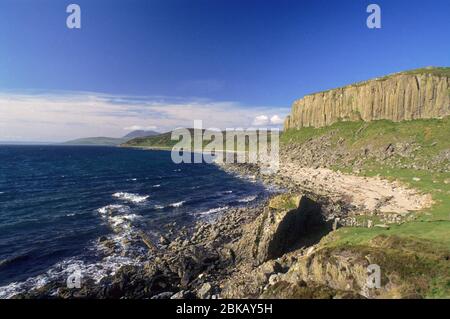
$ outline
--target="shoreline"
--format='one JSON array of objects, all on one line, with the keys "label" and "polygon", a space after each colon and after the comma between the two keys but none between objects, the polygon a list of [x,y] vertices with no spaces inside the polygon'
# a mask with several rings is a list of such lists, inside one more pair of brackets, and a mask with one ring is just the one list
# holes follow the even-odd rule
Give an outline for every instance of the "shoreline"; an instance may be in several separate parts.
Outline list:
[{"label": "shoreline", "polygon": [[[332,253],[338,259],[329,259],[330,250],[320,242],[341,227],[371,227],[365,224],[358,224],[358,217],[361,213],[360,208],[351,199],[331,193],[326,187],[318,189],[316,184],[305,185],[295,179],[295,174],[281,171],[274,175],[262,175],[257,164],[233,164],[213,163],[220,168],[241,178],[251,176],[268,187],[281,187],[279,194],[242,207],[228,209],[212,220],[200,220],[190,227],[181,227],[174,222],[164,225],[166,232],[157,243],[140,231],[135,237],[146,246],[148,251],[141,264],[123,266],[115,274],[105,277],[98,283],[88,281],[79,289],[67,289],[64,282],[53,282],[37,290],[17,295],[12,298],[147,298],[154,299],[277,298],[281,296],[288,298],[374,298],[380,293],[365,289],[365,268],[368,264],[359,251],[350,248]],[[349,255],[351,268],[342,279],[339,268]],[[308,269],[319,265],[333,269],[331,273],[323,274],[317,269]],[[381,293],[389,294],[397,286],[393,285]],[[305,276],[299,282],[298,275]]]},{"label": "shoreline", "polygon": [[[220,237],[236,237],[232,233],[231,229],[236,229],[242,226],[243,221],[247,222],[249,218],[241,216],[254,216],[264,206],[267,199],[264,197],[243,204],[233,208],[229,208],[225,210],[218,215],[196,221],[195,224],[180,226],[175,223],[169,223],[163,226],[167,232],[159,236],[159,240],[155,240],[156,237],[150,238],[150,236],[141,231],[133,235],[134,239],[140,241],[148,250],[146,254],[140,257],[141,266],[124,265],[120,267],[117,275],[107,276],[103,277],[98,283],[90,279],[86,280],[85,285],[78,291],[65,288],[67,284],[59,279],[50,281],[42,286],[27,292],[20,292],[7,297],[12,299],[31,298],[106,298],[101,291],[105,287],[113,285],[123,279],[118,279],[119,274],[125,272],[127,276],[131,275],[134,276],[143,275],[147,268],[155,266],[155,260],[161,259],[167,259],[169,255],[178,254],[188,258],[192,257],[190,252],[186,253],[182,252],[186,247],[190,247],[195,250],[208,246],[207,242],[216,240]],[[99,238],[98,243],[106,247],[114,245],[104,238]],[[138,295],[130,289],[130,298],[142,298],[143,296]],[[219,249],[224,244],[220,238],[220,244],[214,244],[215,249]],[[237,178],[242,178],[247,179],[247,176],[237,176]],[[108,295],[108,298],[116,298],[112,295]],[[113,257],[112,252],[108,257]],[[220,228],[220,235],[217,234]],[[113,293],[108,291],[107,294]]]},{"label": "shoreline", "polygon": [[[261,296],[270,276],[279,272],[279,262],[265,256],[257,264],[251,256],[259,235],[253,233],[255,225],[261,225],[261,217],[271,211],[273,195],[266,199],[240,207],[228,209],[212,220],[200,220],[190,227],[181,227],[175,223],[165,224],[166,234],[160,236],[158,243],[141,231],[135,235],[149,250],[140,265],[124,265],[113,275],[104,277],[98,283],[88,279],[80,289],[67,289],[64,281],[54,281],[32,291],[15,295],[12,299],[31,298],[136,298],[167,299],[214,298],[256,298]],[[216,164],[219,168],[240,178],[249,178],[262,182],[267,187],[281,187],[280,193],[274,197],[284,196],[291,193],[305,193],[289,180],[259,174],[259,166],[251,164]],[[261,271],[261,264],[264,273],[269,266],[269,274],[256,274],[265,280],[257,280],[256,285],[247,293],[242,292],[241,276]],[[329,233],[330,227],[318,205],[313,212],[312,221]],[[313,204],[330,205],[326,199],[317,196],[312,200],[304,196],[304,199]],[[273,233],[266,238],[263,246],[266,251],[270,242],[277,234]],[[270,231],[275,232],[279,225],[266,225]],[[287,253],[293,247],[283,247],[282,252]],[[313,244],[314,240],[309,245],[303,244],[302,252]],[[316,235],[309,232],[307,237]],[[292,239],[298,241],[298,236]],[[297,228],[305,225],[296,225]]]}]

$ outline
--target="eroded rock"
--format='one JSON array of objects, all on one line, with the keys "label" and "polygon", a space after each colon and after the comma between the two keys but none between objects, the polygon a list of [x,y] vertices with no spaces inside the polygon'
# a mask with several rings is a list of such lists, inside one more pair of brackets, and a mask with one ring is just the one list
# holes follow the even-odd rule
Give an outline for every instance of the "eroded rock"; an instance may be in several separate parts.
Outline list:
[{"label": "eroded rock", "polygon": [[290,251],[320,239],[315,237],[319,228],[324,228],[329,229],[330,227],[322,213],[321,206],[306,196],[281,195],[274,198],[264,210],[264,211],[252,224],[248,225],[243,237],[236,245],[236,253],[239,259],[252,259],[253,264],[259,265],[266,261],[277,258]]}]

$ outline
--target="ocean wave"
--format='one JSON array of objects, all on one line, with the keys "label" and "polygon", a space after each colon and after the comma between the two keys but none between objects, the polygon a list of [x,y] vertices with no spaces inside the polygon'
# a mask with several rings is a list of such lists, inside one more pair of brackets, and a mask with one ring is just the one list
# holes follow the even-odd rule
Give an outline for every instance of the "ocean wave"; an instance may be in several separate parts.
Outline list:
[{"label": "ocean wave", "polygon": [[88,278],[92,279],[98,284],[104,277],[113,275],[122,267],[128,265],[137,265],[141,264],[132,258],[116,255],[112,256],[108,256],[94,263],[87,263],[80,259],[70,258],[56,264],[49,268],[49,270],[43,274],[33,277],[31,277],[21,282],[14,282],[0,288],[0,299],[8,299],[20,293],[24,293],[34,289],[38,289],[53,281],[59,281],[65,283],[68,277],[77,271],[82,275],[81,284]]},{"label": "ocean wave", "polygon": [[130,215],[116,216],[112,216],[109,218],[112,226],[115,227],[119,227],[119,226],[128,228],[130,227],[129,223],[132,222],[137,219],[143,217],[135,214],[128,214]]},{"label": "ocean wave", "polygon": [[200,215],[209,215],[223,211],[229,209],[229,206],[223,206],[225,207],[220,207],[211,209],[203,212],[197,213]]},{"label": "ocean wave", "polygon": [[26,260],[29,256],[26,252],[25,254],[17,255],[1,260],[0,261],[0,269],[6,266],[8,266],[14,263],[22,260]]},{"label": "ocean wave", "polygon": [[89,278],[98,283],[105,277],[114,275],[121,267],[129,265],[137,266],[142,264],[138,257],[144,255],[143,247],[139,245],[134,245],[140,240],[136,235],[135,221],[140,220],[142,216],[132,213],[129,206],[121,205],[107,205],[96,210],[109,224],[114,232],[101,241],[95,241],[88,251],[92,251],[97,261],[88,262],[79,257],[74,257],[66,259],[53,265],[44,273],[35,277],[31,277],[21,282],[14,282],[0,288],[0,299],[7,299],[12,297],[17,294],[40,288],[51,282],[59,281],[64,284],[69,276],[76,271],[80,272],[83,281]]},{"label": "ocean wave", "polygon": [[162,185],[159,184],[156,184],[156,185],[151,186],[154,188],[158,188]]},{"label": "ocean wave", "polygon": [[108,222],[112,229],[117,233],[128,231],[131,229],[133,222],[137,220],[142,218],[142,216],[135,214],[131,213],[130,207],[122,205],[108,205],[97,210]]},{"label": "ocean wave", "polygon": [[248,196],[238,200],[238,202],[242,203],[246,203],[254,201],[257,197],[257,195],[253,195],[255,196]]},{"label": "ocean wave", "polygon": [[165,208],[165,206],[161,205],[155,205],[154,208],[160,210]]},{"label": "ocean wave", "polygon": [[[101,216],[109,222],[115,233],[107,236],[106,240],[98,241],[87,250],[94,250],[95,256],[101,257],[98,261],[90,262],[74,257],[66,259],[53,265],[44,273],[35,277],[31,277],[21,282],[13,282],[5,286],[0,287],[0,299],[8,299],[20,293],[25,293],[31,290],[41,288],[51,282],[59,281],[64,284],[69,276],[76,272],[80,273],[82,277],[81,285],[88,277],[98,283],[105,277],[114,275],[121,267],[130,265],[135,267],[143,264],[137,257],[144,254],[143,248],[138,245],[132,245],[138,241],[135,235],[136,231],[133,222],[143,217],[130,212],[130,207],[122,205],[108,205],[97,210]],[[111,251],[111,246],[106,243],[113,243],[115,248]],[[56,290],[52,292],[56,295]]]},{"label": "ocean wave", "polygon": [[110,215],[114,213],[126,213],[130,211],[130,209],[128,206],[122,205],[118,205],[114,204],[112,205],[108,205],[98,209],[96,210],[102,215]]},{"label": "ocean wave", "polygon": [[114,197],[123,200],[135,203],[141,203],[145,201],[146,201],[149,196],[147,195],[142,196],[137,194],[130,193],[124,192],[118,192],[111,195]]},{"label": "ocean wave", "polygon": [[[113,231],[114,233],[107,238],[108,242],[112,242],[117,249],[118,253],[122,255],[130,251],[130,246],[135,240],[135,232],[136,234],[135,225],[135,221],[142,219],[143,217],[137,214],[133,214],[128,206],[116,205],[108,205],[97,210],[107,222]],[[96,246],[98,250],[106,251],[105,242],[99,242]]]},{"label": "ocean wave", "polygon": [[173,203],[168,206],[176,208],[183,206],[186,201],[181,201],[179,202]]}]

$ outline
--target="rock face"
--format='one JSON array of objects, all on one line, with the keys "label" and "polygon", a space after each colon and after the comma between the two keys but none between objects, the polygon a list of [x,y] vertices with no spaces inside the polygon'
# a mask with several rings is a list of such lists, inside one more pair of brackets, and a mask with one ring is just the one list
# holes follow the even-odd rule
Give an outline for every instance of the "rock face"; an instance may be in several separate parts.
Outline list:
[{"label": "rock face", "polygon": [[329,228],[324,216],[319,205],[306,196],[293,196],[285,194],[274,198],[264,210],[264,211],[252,224],[248,225],[248,229],[235,249],[239,260],[249,258],[254,265],[259,265],[269,260],[277,258],[293,249],[301,247],[315,239],[310,237],[320,228]]},{"label": "rock face", "polygon": [[291,115],[286,118],[284,125],[285,129],[308,127],[323,127],[339,121],[355,121],[360,120],[367,121],[387,119],[396,122],[406,120],[434,118],[444,117],[450,114],[450,68],[440,68],[438,73],[435,69],[429,69],[400,73],[339,88],[306,96],[294,102]]}]

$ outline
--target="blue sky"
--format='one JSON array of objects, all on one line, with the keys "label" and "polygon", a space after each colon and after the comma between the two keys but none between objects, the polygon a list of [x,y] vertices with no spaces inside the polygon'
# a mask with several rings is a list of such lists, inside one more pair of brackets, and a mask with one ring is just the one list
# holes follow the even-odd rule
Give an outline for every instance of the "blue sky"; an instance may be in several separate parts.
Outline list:
[{"label": "blue sky", "polygon": [[[171,112],[145,112],[149,105],[171,106],[196,105],[204,112],[222,107],[236,111],[245,114],[239,125],[251,125],[252,116],[283,117],[294,100],[307,94],[394,72],[431,65],[450,66],[450,0],[413,1],[397,0],[393,1],[323,0],[296,1],[214,0],[160,0],[156,1],[120,0],[38,0],[0,0],[0,104],[23,99],[31,106],[63,99],[70,105],[81,98],[85,104],[93,100],[110,101],[119,100],[125,105],[137,105],[141,108],[140,119],[144,115],[149,117],[147,126],[163,130],[184,124],[183,118]],[[98,122],[94,129],[75,129],[64,138],[81,134],[123,134],[121,126],[133,127],[146,125],[120,122],[116,126],[110,118],[111,126],[105,131]],[[372,31],[366,27],[366,6],[371,3],[380,4],[382,11],[382,29]],[[69,30],[66,26],[66,6],[71,3],[79,4],[82,11],[82,30]],[[4,120],[0,133],[0,140],[9,138],[26,139],[33,136],[11,135],[12,127],[6,127]],[[48,134],[39,138],[53,138],[49,127]],[[73,116],[68,105],[67,117]],[[172,118],[171,122],[164,122],[163,118]],[[45,114],[50,122],[53,115]],[[219,126],[226,123],[210,122]]]}]

